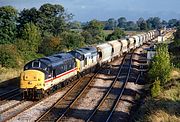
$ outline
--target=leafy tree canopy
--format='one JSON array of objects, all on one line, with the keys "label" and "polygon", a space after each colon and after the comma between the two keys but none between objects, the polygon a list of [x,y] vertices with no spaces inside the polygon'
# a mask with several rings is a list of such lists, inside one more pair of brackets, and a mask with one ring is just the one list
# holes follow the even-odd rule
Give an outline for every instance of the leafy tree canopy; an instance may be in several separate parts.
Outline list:
[{"label": "leafy tree canopy", "polygon": [[119,39],[123,37],[124,35],[125,37],[125,32],[118,28],[116,28],[112,34],[108,35],[108,37],[106,39],[107,41]]},{"label": "leafy tree canopy", "polygon": [[[84,35],[85,41],[86,42],[88,43],[86,44],[91,44],[100,43],[104,41],[105,41],[105,35],[103,31],[103,25],[100,21],[94,20],[90,21],[84,28],[84,32],[82,32],[83,37]],[[92,37],[92,41],[90,42],[88,42],[89,38],[86,37]]]},{"label": "leafy tree canopy", "polygon": [[4,7],[0,7],[0,44],[7,44],[14,43],[16,36],[16,24],[17,14],[17,10],[11,6],[2,6]]},{"label": "leafy tree canopy", "polygon": [[168,50],[168,48],[167,44],[161,44],[157,46],[156,53],[155,57],[153,59],[150,70],[149,71],[149,75],[152,81],[156,81],[154,80],[159,79],[161,83],[161,85],[164,85],[168,80],[168,79],[170,76],[171,69],[170,58]]}]

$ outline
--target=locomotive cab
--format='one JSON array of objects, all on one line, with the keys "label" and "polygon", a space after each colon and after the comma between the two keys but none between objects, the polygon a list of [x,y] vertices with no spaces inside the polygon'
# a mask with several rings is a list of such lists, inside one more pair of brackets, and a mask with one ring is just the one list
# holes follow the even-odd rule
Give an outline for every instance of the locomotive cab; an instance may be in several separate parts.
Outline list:
[{"label": "locomotive cab", "polygon": [[77,74],[77,70],[74,57],[68,53],[60,53],[51,56],[37,59],[30,62],[26,64],[24,68],[24,72],[21,73],[21,76],[20,87],[23,93],[24,98],[33,99],[39,99],[46,95],[63,86],[67,85],[68,82],[72,81],[74,76]]},{"label": "locomotive cab", "polygon": [[28,98],[32,98],[33,99],[37,97],[41,97],[38,95],[43,93],[43,88],[45,84],[44,83],[45,79],[48,75],[48,69],[46,65],[39,61],[35,60],[36,61],[29,62],[29,63],[25,65],[24,70],[24,72],[22,72],[20,78],[21,76],[20,83],[20,87],[23,93],[23,97],[26,98],[28,95]]}]

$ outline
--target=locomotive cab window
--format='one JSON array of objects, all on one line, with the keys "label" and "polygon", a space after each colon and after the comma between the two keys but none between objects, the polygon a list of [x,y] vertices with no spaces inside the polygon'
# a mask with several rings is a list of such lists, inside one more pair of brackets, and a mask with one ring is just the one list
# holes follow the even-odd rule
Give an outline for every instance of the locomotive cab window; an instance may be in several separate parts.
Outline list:
[{"label": "locomotive cab window", "polygon": [[32,67],[40,67],[40,62],[38,61],[36,61],[32,63]]}]

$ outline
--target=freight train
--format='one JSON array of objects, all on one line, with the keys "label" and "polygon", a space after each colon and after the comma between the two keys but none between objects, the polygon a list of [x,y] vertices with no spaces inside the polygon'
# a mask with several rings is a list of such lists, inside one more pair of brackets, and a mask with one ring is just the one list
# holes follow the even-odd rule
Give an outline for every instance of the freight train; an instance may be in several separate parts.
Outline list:
[{"label": "freight train", "polygon": [[43,97],[44,95],[48,94],[52,91],[66,85],[70,82],[77,78],[80,75],[88,70],[90,70],[94,68],[98,65],[102,65],[103,64],[111,61],[115,58],[120,56],[124,53],[126,53],[133,49],[137,48],[145,43],[149,41],[151,41],[155,38],[161,33],[157,30],[153,30],[146,33],[138,34],[134,36],[129,37],[125,39],[119,39],[100,44],[94,46],[90,46],[74,50],[69,52],[56,54],[47,57],[36,59],[32,61],[31,61],[24,66],[24,70],[21,74],[20,79],[20,87],[23,93],[23,98],[28,99],[39,99]]}]

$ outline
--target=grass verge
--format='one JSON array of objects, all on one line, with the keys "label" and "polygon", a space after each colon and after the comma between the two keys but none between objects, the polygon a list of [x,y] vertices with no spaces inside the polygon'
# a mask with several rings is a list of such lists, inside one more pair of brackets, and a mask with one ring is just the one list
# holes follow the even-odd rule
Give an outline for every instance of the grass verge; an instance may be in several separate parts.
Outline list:
[{"label": "grass verge", "polygon": [[156,98],[148,97],[145,100],[145,101],[139,108],[135,115],[134,115],[132,120],[138,122],[180,122],[180,74],[179,76],[180,72],[179,69],[174,69],[172,72],[171,76],[172,78],[164,87],[162,91]]}]

